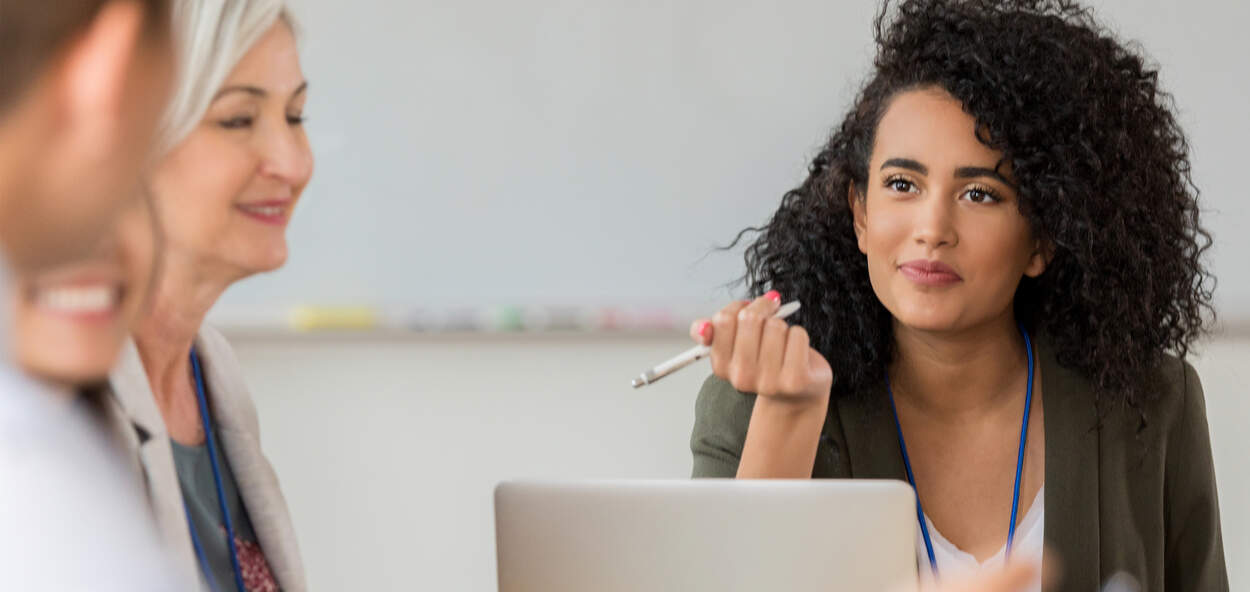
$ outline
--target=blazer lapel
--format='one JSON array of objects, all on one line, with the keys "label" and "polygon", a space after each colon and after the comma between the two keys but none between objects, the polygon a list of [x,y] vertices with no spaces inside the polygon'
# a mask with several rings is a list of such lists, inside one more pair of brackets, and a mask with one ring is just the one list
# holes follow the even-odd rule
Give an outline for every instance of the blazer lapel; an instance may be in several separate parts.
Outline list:
[{"label": "blazer lapel", "polygon": [[1095,590],[1100,588],[1099,453],[1098,423],[1093,390],[1089,382],[1073,371],[1059,365],[1047,341],[1039,340],[1038,353],[1042,374],[1042,390],[1045,413],[1045,536],[1048,546],[1045,553],[1058,555],[1063,576],[1063,588],[1074,590]]},{"label": "blazer lapel", "polygon": [[110,374],[108,407],[110,419],[121,440],[128,449],[128,455],[142,466],[138,478],[145,479],[150,504],[160,532],[179,569],[187,575],[187,581],[200,581],[198,564],[192,549],[185,508],[167,431],[133,340],[128,339],[123,347],[118,365]]},{"label": "blazer lapel", "polygon": [[282,589],[288,592],[303,592],[306,588],[302,563],[287,505],[280,489],[276,474],[260,449],[258,419],[248,390],[242,378],[242,372],[225,338],[206,326],[197,338],[196,345],[204,370],[208,393],[217,425],[223,436],[221,445],[228,459],[234,476],[265,557]]},{"label": "blazer lapel", "polygon": [[894,479],[907,482],[906,472],[901,453],[893,414],[888,402],[888,397],[883,383],[867,391],[838,399],[837,406],[840,423],[847,447],[845,455],[849,477],[860,479]]}]

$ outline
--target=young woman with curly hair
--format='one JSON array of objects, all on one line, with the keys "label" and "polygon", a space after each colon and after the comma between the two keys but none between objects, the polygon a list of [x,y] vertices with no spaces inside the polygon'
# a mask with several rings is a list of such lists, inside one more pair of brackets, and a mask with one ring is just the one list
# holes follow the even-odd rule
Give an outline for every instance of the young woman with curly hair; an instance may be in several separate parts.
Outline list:
[{"label": "young woman with curly hair", "polygon": [[[811,164],[807,180],[789,193],[746,250],[746,282],[755,300],[734,303],[691,327],[694,340],[712,346],[713,373],[699,394],[692,443],[695,477],[884,478],[909,480],[917,490],[918,552],[925,576],[973,571],[1014,556],[1057,558],[1068,590],[1094,590],[1116,572],[1128,572],[1147,590],[1228,590],[1202,385],[1184,356],[1210,323],[1212,279],[1201,259],[1211,240],[1201,226],[1184,133],[1151,65],[1097,24],[1088,10],[1066,0],[906,0],[882,10],[875,25],[878,52],[870,79]],[[793,326],[769,317],[788,299],[803,302]]]}]

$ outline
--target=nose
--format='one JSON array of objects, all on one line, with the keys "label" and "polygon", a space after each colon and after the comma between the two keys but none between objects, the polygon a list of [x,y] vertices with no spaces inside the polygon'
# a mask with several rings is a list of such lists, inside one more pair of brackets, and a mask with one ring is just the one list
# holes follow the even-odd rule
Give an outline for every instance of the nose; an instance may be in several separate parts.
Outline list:
[{"label": "nose", "polygon": [[276,179],[284,183],[298,188],[304,186],[311,176],[313,168],[313,158],[310,146],[302,127],[287,125],[272,126],[264,135],[258,147],[261,157],[260,173],[264,176]]},{"label": "nose", "polygon": [[917,244],[931,250],[943,247],[952,247],[958,244],[958,234],[955,227],[954,220],[955,214],[954,209],[956,205],[953,200],[942,198],[949,192],[941,191],[935,191],[920,203],[914,221],[913,238]]}]

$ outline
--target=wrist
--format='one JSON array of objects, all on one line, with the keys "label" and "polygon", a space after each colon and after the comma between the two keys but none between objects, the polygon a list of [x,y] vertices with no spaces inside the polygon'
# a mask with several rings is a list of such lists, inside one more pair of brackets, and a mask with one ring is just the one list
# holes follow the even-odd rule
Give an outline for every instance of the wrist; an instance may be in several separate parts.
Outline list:
[{"label": "wrist", "polygon": [[771,397],[757,396],[753,409],[753,414],[759,414],[771,419],[790,421],[799,421],[816,417],[823,418],[827,413],[829,397],[826,395],[822,396],[782,397]]}]

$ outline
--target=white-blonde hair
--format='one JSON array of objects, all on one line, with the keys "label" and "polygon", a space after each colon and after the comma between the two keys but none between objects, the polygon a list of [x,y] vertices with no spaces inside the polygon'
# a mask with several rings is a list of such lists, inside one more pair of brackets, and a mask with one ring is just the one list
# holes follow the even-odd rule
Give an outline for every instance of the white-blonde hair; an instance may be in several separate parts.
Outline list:
[{"label": "white-blonde hair", "polygon": [[199,123],[232,70],[257,41],[280,19],[295,30],[295,23],[284,0],[174,0],[172,7],[174,46],[177,68],[177,83],[158,132],[158,150],[163,154],[181,143]]}]

